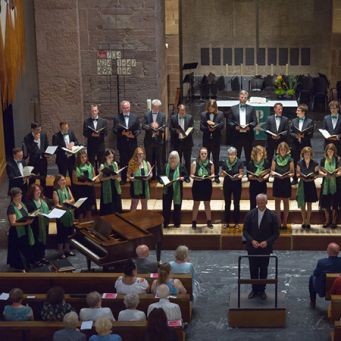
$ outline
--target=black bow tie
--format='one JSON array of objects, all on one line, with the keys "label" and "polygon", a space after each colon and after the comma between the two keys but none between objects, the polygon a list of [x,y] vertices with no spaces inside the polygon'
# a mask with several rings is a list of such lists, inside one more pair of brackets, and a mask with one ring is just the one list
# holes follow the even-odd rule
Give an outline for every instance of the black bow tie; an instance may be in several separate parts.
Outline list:
[{"label": "black bow tie", "polygon": [[240,108],[246,108],[246,105],[244,104],[240,104]]},{"label": "black bow tie", "polygon": [[98,118],[92,118],[93,123],[94,121],[98,121]]},{"label": "black bow tie", "polygon": [[23,161],[17,160],[16,163],[19,164],[21,163],[22,165]]}]

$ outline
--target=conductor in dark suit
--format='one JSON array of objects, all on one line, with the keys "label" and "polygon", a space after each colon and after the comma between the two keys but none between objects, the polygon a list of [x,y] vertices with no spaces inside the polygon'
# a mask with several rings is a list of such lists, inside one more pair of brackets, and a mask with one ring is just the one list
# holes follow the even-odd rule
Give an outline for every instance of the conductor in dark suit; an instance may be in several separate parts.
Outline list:
[{"label": "conductor in dark suit", "polygon": [[267,134],[267,144],[266,142],[267,157],[269,161],[272,161],[274,154],[277,149],[278,145],[282,142],[287,142],[288,136],[289,125],[288,124],[288,118],[283,115],[283,107],[282,103],[276,103],[274,106],[274,115],[269,116],[266,122],[265,129],[277,135],[278,136],[274,136],[268,133]]},{"label": "conductor in dark suit", "polygon": [[341,116],[339,112],[340,110],[340,103],[337,101],[330,101],[329,106],[330,112],[331,114],[324,117],[323,124],[323,129],[327,130],[328,131],[330,135],[336,135],[336,137],[331,137],[325,140],[325,146],[330,143],[332,143],[336,146],[338,153],[339,156],[341,156]]},{"label": "conductor in dark suit", "polygon": [[309,282],[310,304],[314,309],[316,303],[316,299],[317,293],[321,297],[325,297],[325,289],[326,273],[341,273],[341,259],[338,255],[340,250],[340,246],[335,243],[330,243],[327,248],[328,258],[324,258],[319,260],[313,273],[310,277]]},{"label": "conductor in dark suit", "polygon": [[175,150],[179,153],[180,163],[183,155],[187,173],[190,174],[191,160],[191,156],[193,144],[193,129],[187,136],[183,135],[179,127],[185,132],[186,132],[188,128],[193,128],[193,119],[192,115],[186,113],[186,107],[183,103],[178,106],[178,113],[173,114],[170,119],[169,122],[171,148],[171,150]]},{"label": "conductor in dark suit", "polygon": [[[246,241],[246,249],[249,256],[256,255],[270,255],[273,250],[273,243],[279,236],[279,222],[276,214],[271,211],[266,207],[267,201],[267,196],[264,194],[258,194],[256,198],[257,207],[248,212],[245,218],[243,234]],[[269,257],[253,257],[249,258],[250,273],[251,279],[266,279],[268,273]],[[251,299],[258,295],[264,300],[267,298],[265,291],[265,285],[252,285],[252,290],[247,298]]]},{"label": "conductor in dark suit", "polygon": [[34,167],[32,173],[40,176],[40,180],[41,186],[45,187],[46,182],[47,168],[47,160],[49,156],[45,154],[45,151],[49,145],[47,135],[42,132],[42,128],[40,123],[36,122],[31,122],[31,132],[24,137],[24,141],[23,145],[24,151],[24,157],[27,158],[28,156],[28,165]]},{"label": "conductor in dark suit", "polygon": [[68,172],[69,177],[72,178],[72,172],[74,167],[75,161],[75,156],[63,150],[62,148],[72,149],[72,147],[79,144],[77,139],[73,131],[69,129],[69,124],[66,122],[60,122],[60,131],[52,136],[52,145],[58,146],[56,153],[56,163],[58,167],[58,173],[66,177]]},{"label": "conductor in dark suit", "polygon": [[166,123],[166,118],[164,113],[160,112],[160,108],[162,104],[160,100],[154,99],[152,102],[151,110],[144,114],[144,119],[143,128],[145,132],[144,144],[146,153],[146,158],[152,166],[156,165],[156,172],[152,172],[159,177],[162,173],[163,169],[163,151],[164,135]]},{"label": "conductor in dark suit", "polygon": [[221,131],[224,127],[224,116],[222,112],[218,110],[217,103],[215,99],[211,99],[207,102],[206,111],[201,113],[200,129],[203,133],[203,147],[206,147],[208,152],[208,159],[210,159],[210,154],[212,153],[213,162],[215,171],[213,172],[216,174],[215,181],[216,183],[220,183],[219,176],[219,160],[221,140]]},{"label": "conductor in dark suit", "polygon": [[246,104],[248,97],[248,91],[242,90],[239,95],[239,104],[231,107],[231,112],[228,121],[228,123],[232,128],[231,132],[233,144],[237,151],[237,155],[239,159],[241,156],[242,150],[244,147],[244,151],[247,165],[251,159],[251,152],[254,140],[254,133],[253,129],[257,126],[257,119],[255,109],[251,106]]},{"label": "conductor in dark suit", "polygon": [[6,171],[8,178],[9,181],[8,194],[9,195],[11,188],[15,187],[20,188],[24,196],[25,196],[28,189],[27,178],[26,180],[23,176],[23,169],[26,165],[24,160],[23,159],[23,152],[21,148],[13,148],[12,153],[12,158],[7,161],[6,167]]},{"label": "conductor in dark suit", "polygon": [[[140,133],[140,123],[138,117],[134,114],[130,112],[131,105],[129,101],[125,100],[121,102],[121,113],[114,117],[113,122],[113,133],[117,135],[117,149],[119,150],[120,158],[120,167],[124,167],[128,165],[129,160],[131,159],[135,149],[137,148],[137,137]],[[127,168],[121,172],[122,182],[126,183],[127,173]]]}]

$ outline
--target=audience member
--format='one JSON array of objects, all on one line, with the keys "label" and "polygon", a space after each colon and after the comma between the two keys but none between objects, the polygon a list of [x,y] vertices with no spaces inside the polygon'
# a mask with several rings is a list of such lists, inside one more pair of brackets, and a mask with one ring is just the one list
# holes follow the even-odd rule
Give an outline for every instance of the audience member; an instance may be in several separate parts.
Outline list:
[{"label": "audience member", "polygon": [[142,244],[142,245],[137,246],[136,251],[137,257],[135,261],[137,268],[137,272],[138,274],[151,273],[157,273],[158,271],[158,264],[157,262],[150,259],[149,251],[149,247],[146,245]]},{"label": "audience member", "polygon": [[80,320],[84,321],[88,321],[90,320],[94,321],[98,318],[103,316],[115,321],[115,319],[110,308],[108,307],[102,307],[101,305],[102,301],[101,296],[97,291],[93,291],[93,292],[88,293],[86,297],[86,301],[89,307],[90,308],[82,308],[80,311]]},{"label": "audience member", "polygon": [[146,320],[146,316],[144,312],[136,309],[140,302],[138,294],[127,294],[124,298],[124,303],[127,309],[120,311],[119,315],[118,316],[118,321],[142,321]]},{"label": "audience member", "polygon": [[26,306],[22,304],[23,299],[24,295],[22,290],[18,288],[15,288],[10,291],[9,295],[9,299],[11,303],[11,305],[5,305],[3,312],[3,316],[5,320],[10,321],[21,321],[34,320],[32,308],[27,305]]},{"label": "audience member", "polygon": [[111,333],[112,325],[112,323],[109,318],[103,317],[99,317],[95,322],[95,328],[98,335],[92,335],[89,339],[89,341],[122,341],[122,339],[119,335]]},{"label": "audience member", "polygon": [[56,331],[53,336],[53,341],[86,341],[86,335],[78,330],[79,323],[78,314],[72,311],[64,315],[63,322],[65,328],[60,330]]}]

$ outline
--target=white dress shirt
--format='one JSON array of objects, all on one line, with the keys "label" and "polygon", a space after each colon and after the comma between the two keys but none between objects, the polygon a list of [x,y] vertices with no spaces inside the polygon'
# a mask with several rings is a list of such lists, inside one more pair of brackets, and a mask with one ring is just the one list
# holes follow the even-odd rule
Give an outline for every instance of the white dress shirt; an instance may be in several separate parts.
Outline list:
[{"label": "white dress shirt", "polygon": [[[41,139],[40,138],[36,140],[35,137],[34,140],[34,144],[35,142],[40,150],[41,147]],[[34,136],[34,135],[32,132],[33,138]]]},{"label": "white dress shirt", "polygon": [[258,209],[258,228],[260,228],[261,222],[263,218],[263,216],[265,212],[265,211],[266,210],[262,211]]},{"label": "white dress shirt", "polygon": [[240,126],[246,126],[246,107],[244,106],[239,106],[239,122]]},{"label": "white dress shirt", "polygon": [[23,176],[23,165],[22,161],[15,160],[19,169],[21,176]]},{"label": "white dress shirt", "polygon": [[[180,116],[179,114],[178,119],[178,123],[181,128],[185,131],[185,123],[184,116]],[[183,139],[185,136],[184,135],[180,133],[179,136],[180,139]]]},{"label": "white dress shirt", "polygon": [[281,118],[282,117],[278,116],[275,115],[276,130],[278,131],[279,129],[280,124],[281,120]]},{"label": "white dress shirt", "polygon": [[334,130],[338,121],[339,115],[339,114],[336,115],[334,117],[336,116],[336,119],[333,119],[333,115],[331,115],[332,126]]},{"label": "white dress shirt", "polygon": [[95,130],[97,130],[98,119],[98,115],[96,118],[93,118],[93,125]]},{"label": "white dress shirt", "polygon": [[64,141],[66,146],[69,144],[70,144],[70,137],[68,133],[67,134],[63,134]]},{"label": "white dress shirt", "polygon": [[126,113],[128,114],[122,114],[124,115],[125,125],[127,129],[129,126],[129,117],[130,113]]},{"label": "white dress shirt", "polygon": [[302,120],[299,119],[299,122],[298,127],[301,132],[303,130],[304,120],[306,118],[302,118],[304,119]]},{"label": "white dress shirt", "polygon": [[153,309],[158,308],[162,308],[166,314],[168,322],[169,321],[178,320],[182,320],[181,311],[179,305],[171,302],[167,299],[165,298],[161,298],[158,302],[152,304],[148,306],[147,317]]},{"label": "white dress shirt", "polygon": [[152,112],[152,115],[153,123],[156,122],[158,113],[156,113]]},{"label": "white dress shirt", "polygon": [[144,321],[146,320],[146,316],[144,312],[136,309],[126,309],[121,311],[120,310],[118,317],[118,321]]}]

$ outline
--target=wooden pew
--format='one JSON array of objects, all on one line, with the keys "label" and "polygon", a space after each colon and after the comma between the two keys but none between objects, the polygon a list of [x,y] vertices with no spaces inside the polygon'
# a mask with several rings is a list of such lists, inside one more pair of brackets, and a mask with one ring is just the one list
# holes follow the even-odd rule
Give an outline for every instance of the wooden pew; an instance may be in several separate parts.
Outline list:
[{"label": "wooden pew", "polygon": [[[7,339],[11,341],[41,341],[52,340],[53,333],[57,330],[63,329],[63,322],[57,322],[30,321],[20,322],[8,322],[0,321],[0,334],[3,339]],[[112,332],[121,336],[124,341],[144,341],[144,333],[146,328],[147,322],[143,321],[144,322],[113,322]],[[185,333],[183,328],[175,328],[179,341],[185,341]],[[93,327],[91,331],[83,331],[88,337],[96,333],[94,327]]]},{"label": "wooden pew", "polygon": [[340,320],[341,316],[341,295],[331,295],[331,301],[330,305],[328,309],[328,317],[331,322],[338,321]]},{"label": "wooden pew", "polygon": [[[192,308],[189,294],[178,295],[176,298],[170,298],[170,301],[179,305],[181,310],[183,321],[189,323],[191,320],[191,314]],[[46,294],[31,294],[28,296],[35,296],[34,298],[30,297],[24,299],[23,304],[28,304],[32,309],[36,320],[40,320],[40,313],[43,303],[46,299]],[[120,311],[126,308],[123,301],[124,299],[124,295],[118,295],[116,299],[102,299],[102,307],[109,307],[112,311],[115,318],[117,320]],[[85,293],[83,297],[74,297],[67,294],[65,296],[65,301],[71,304],[72,307],[79,313],[80,309],[87,307]],[[147,311],[150,304],[157,302],[159,300],[152,294],[141,294],[138,309],[144,311],[147,316]],[[10,303],[6,301],[0,301],[0,313],[2,314],[5,305]]]},{"label": "wooden pew", "polygon": [[341,273],[327,273],[326,276],[326,284],[325,288],[326,292],[325,297],[326,300],[330,300],[331,298],[330,291],[333,283],[336,277],[337,277],[341,276]]},{"label": "wooden pew", "polygon": [[334,329],[331,333],[331,341],[341,341],[341,321],[335,321],[334,324]]}]

